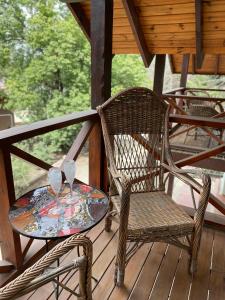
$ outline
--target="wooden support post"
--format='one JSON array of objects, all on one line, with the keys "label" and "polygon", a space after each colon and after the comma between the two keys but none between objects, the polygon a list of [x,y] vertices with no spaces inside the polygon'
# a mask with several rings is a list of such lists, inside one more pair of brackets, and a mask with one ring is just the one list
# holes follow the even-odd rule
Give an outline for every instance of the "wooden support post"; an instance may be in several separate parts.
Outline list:
[{"label": "wooden support post", "polygon": [[182,69],[180,81],[180,87],[182,87],[186,88],[187,80],[189,66],[190,54],[184,54],[183,56]]},{"label": "wooden support post", "polygon": [[[186,88],[187,82],[188,72],[189,68],[190,54],[184,54],[183,57],[182,65],[182,69],[180,81],[180,87]],[[178,106],[182,108],[183,106],[183,99],[179,99],[178,104]],[[182,94],[185,92],[180,93]]]},{"label": "wooden support post", "polygon": [[15,201],[15,195],[13,179],[11,159],[9,151],[7,148],[2,148],[0,151],[0,208],[1,206],[0,213],[0,232],[1,248],[2,256],[3,260],[8,261],[18,268],[22,265],[22,254],[19,234],[15,233],[12,229],[12,227],[8,219],[8,212],[10,207]]},{"label": "wooden support post", "polygon": [[[112,59],[112,37],[113,15],[113,0],[92,0],[91,3],[91,101],[91,105],[93,109],[107,100],[111,95],[111,81]],[[96,124],[90,136],[89,143],[89,183],[100,188],[104,189],[105,183],[104,169],[105,163],[104,147],[100,124]]]},{"label": "wooden support post", "polygon": [[166,55],[162,54],[158,55],[156,55],[155,65],[154,80],[153,88],[154,92],[160,96],[162,95],[163,88],[164,78],[165,65]]}]

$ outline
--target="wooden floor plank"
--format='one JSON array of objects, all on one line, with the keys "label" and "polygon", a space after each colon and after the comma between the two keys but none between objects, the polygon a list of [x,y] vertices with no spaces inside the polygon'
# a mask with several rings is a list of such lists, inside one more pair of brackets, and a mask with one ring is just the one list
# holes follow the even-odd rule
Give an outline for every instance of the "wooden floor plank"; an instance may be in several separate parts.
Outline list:
[{"label": "wooden floor plank", "polygon": [[216,300],[225,299],[225,233],[217,231],[214,235],[213,253],[212,262],[212,271],[210,276],[209,293],[209,300]]},{"label": "wooden floor plank", "polygon": [[167,244],[163,243],[154,243],[154,244],[149,254],[142,270],[134,288],[130,296],[129,300],[136,300],[138,299],[147,300],[149,297],[150,292],[155,281],[155,279],[159,269],[167,247]]},{"label": "wooden floor plank", "polygon": [[[93,266],[97,261],[98,257],[99,257],[106,247],[110,242],[116,233],[118,226],[116,223],[113,223],[112,226],[112,230],[109,232],[103,231],[96,241],[94,245],[93,258]],[[75,276],[71,277],[68,281],[64,282],[68,285],[69,289],[70,287],[73,291],[76,287],[78,282],[78,277],[76,273]],[[65,290],[63,290],[61,294],[62,299],[68,299],[70,296],[69,292],[68,292]],[[48,299],[54,300],[54,295]]]},{"label": "wooden floor plank", "polygon": [[114,281],[115,262],[115,257],[114,259],[104,274],[101,280],[98,284],[94,290],[93,295],[93,300],[99,300],[99,299],[103,300],[107,300],[115,286]]},{"label": "wooden floor plank", "polygon": [[[52,283],[50,283],[45,285],[43,291],[42,288],[37,289],[36,291],[29,294],[28,297],[24,296],[25,298],[22,300],[28,299],[35,300],[39,300],[43,298],[41,297],[45,297],[46,299],[51,298],[51,294],[54,299],[55,299],[53,292],[53,287]],[[104,229],[104,220],[95,226],[95,230],[88,231],[86,234],[86,236],[90,238],[93,243],[94,243],[103,231]],[[73,250],[71,251],[70,251],[60,259],[60,263],[63,264],[65,264],[71,261],[75,258],[77,257],[77,252]],[[63,282],[64,282],[69,274],[64,275],[60,276],[60,280]]]},{"label": "wooden floor plank", "polygon": [[212,271],[210,278],[209,293],[209,300],[221,300],[225,299],[225,271],[224,273],[220,272],[216,272]]},{"label": "wooden floor plank", "polygon": [[112,292],[112,293],[109,298],[111,300],[123,300],[128,299],[129,296],[131,292],[141,270],[151,248],[151,244],[145,244],[131,259],[128,264],[126,268],[125,278],[124,287],[119,287],[121,288],[115,287]]},{"label": "wooden floor plank", "polygon": [[190,300],[195,300],[199,299],[203,300],[207,300],[208,295],[209,281],[210,276],[211,258],[213,241],[213,237],[214,233],[213,230],[206,228],[203,233],[201,244],[199,252],[198,263],[198,267],[197,272],[194,279],[192,283],[190,295]]},{"label": "wooden floor plank", "polygon": [[214,271],[225,272],[225,232],[217,231],[216,231],[214,235],[213,255],[212,262],[212,270]]},{"label": "wooden floor plank", "polygon": [[179,260],[174,282],[172,290],[170,296],[170,300],[178,300],[176,299],[188,300],[190,285],[192,281],[191,275],[189,273],[189,264],[190,256],[187,252],[183,250],[181,254],[181,256]]},{"label": "wooden floor plank", "polygon": [[[181,250],[173,246],[169,246],[165,255],[166,244],[160,243],[154,243],[152,247],[148,244],[144,245],[132,258],[126,268],[125,285],[122,289],[114,286],[115,255],[117,247],[117,225],[113,224],[113,231],[107,234],[103,229],[104,223],[93,229],[88,234],[93,242],[94,261],[93,266],[93,275],[99,280],[99,284],[93,283],[93,300],[165,300],[221,300],[225,299],[225,253],[224,249],[225,241],[225,233],[206,228],[204,229],[199,258],[198,271],[191,284],[191,278],[188,274],[188,269],[189,255],[184,251],[179,255]],[[35,294],[23,296],[20,300],[39,300],[56,299],[51,293],[52,285],[51,283],[40,288]],[[65,278],[64,282],[69,279],[69,286],[75,288],[78,282],[78,272],[72,278]],[[66,292],[63,292],[59,299],[64,300],[70,299],[70,295]],[[64,263],[70,260],[76,253],[72,251],[64,259]],[[210,270],[212,252],[212,273]],[[190,295],[188,299],[189,289],[191,285]],[[71,300],[77,298],[72,295]]]},{"label": "wooden floor plank", "polygon": [[180,248],[178,248],[174,246],[169,245],[168,249],[163,259],[161,266],[160,265],[158,276],[151,292],[149,299],[154,300],[159,299],[163,300],[168,298],[173,281],[173,280],[176,270],[179,258],[181,252]]}]

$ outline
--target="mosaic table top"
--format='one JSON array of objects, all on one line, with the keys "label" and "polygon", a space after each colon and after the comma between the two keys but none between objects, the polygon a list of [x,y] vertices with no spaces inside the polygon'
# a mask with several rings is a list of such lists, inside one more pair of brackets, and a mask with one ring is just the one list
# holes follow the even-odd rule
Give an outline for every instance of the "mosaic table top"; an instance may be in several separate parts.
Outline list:
[{"label": "mosaic table top", "polygon": [[97,189],[87,185],[81,184],[73,184],[73,196],[71,200],[69,189],[69,185],[65,184],[57,203],[55,195],[50,186],[41,187],[31,191],[19,198],[9,212],[9,219],[14,229],[23,235],[30,237],[42,239],[50,239],[70,236],[70,235],[83,232],[95,226],[105,215],[108,209],[108,198],[104,193]]}]

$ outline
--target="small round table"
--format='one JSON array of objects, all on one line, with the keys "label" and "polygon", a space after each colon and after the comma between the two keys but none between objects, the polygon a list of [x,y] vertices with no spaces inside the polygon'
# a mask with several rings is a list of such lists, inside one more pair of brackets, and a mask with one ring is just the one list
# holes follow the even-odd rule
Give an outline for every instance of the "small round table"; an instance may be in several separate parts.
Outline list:
[{"label": "small round table", "polygon": [[[73,184],[73,196],[71,200],[69,185],[65,183],[57,204],[55,195],[50,186],[43,186],[29,192],[20,197],[10,209],[9,212],[9,220],[14,230],[27,237],[37,239],[42,239],[46,240],[46,251],[48,251],[48,245],[47,240],[63,238],[89,230],[101,221],[107,213],[109,204],[107,196],[101,191],[88,185],[82,184]],[[56,299],[58,299],[59,291],[59,281],[54,280],[57,285],[55,290],[56,294]],[[57,266],[59,266],[59,261],[57,261]]]},{"label": "small round table", "polygon": [[65,184],[59,198],[59,208],[56,203],[55,196],[50,186],[44,186],[31,191],[20,197],[10,209],[9,214],[9,219],[13,229],[21,234],[30,238],[41,239],[46,239],[44,240],[63,238],[86,231],[93,227],[103,219],[107,212],[108,208],[108,197],[101,191],[88,185],[82,184],[73,184],[73,200],[69,199],[69,185]]}]

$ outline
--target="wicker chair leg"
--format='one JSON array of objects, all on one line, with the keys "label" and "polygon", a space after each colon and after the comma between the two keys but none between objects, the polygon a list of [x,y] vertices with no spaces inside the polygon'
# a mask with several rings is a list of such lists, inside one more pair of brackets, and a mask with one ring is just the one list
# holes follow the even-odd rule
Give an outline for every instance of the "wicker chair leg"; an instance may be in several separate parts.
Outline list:
[{"label": "wicker chair leg", "polygon": [[190,274],[194,276],[194,275],[197,271],[197,261],[199,249],[201,237],[201,231],[199,232],[193,236],[192,241],[192,245],[190,261],[189,270]]},{"label": "wicker chair leg", "polygon": [[119,243],[117,253],[117,260],[115,274],[115,284],[120,287],[121,286],[123,286],[124,282],[125,271],[126,261],[126,240],[120,240]]},{"label": "wicker chair leg", "polygon": [[111,200],[110,199],[108,213],[105,219],[105,230],[106,232],[110,232],[111,230],[112,221],[111,218],[110,213],[113,209],[113,204]]},{"label": "wicker chair leg", "polygon": [[89,274],[90,270],[88,268],[88,263],[86,260],[85,264],[79,267],[79,295],[78,300],[92,300],[91,282],[91,274]]}]

